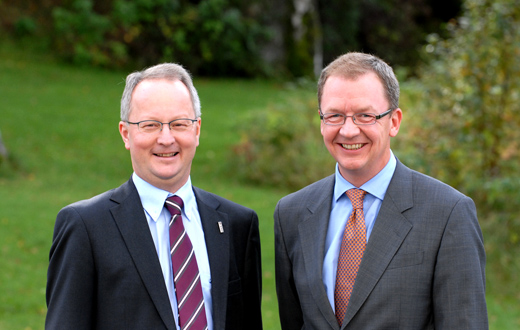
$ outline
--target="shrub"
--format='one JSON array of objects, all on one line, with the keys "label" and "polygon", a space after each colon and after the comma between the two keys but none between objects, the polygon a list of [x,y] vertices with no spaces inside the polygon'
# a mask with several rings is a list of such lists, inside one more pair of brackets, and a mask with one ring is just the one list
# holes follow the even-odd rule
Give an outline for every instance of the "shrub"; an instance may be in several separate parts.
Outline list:
[{"label": "shrub", "polygon": [[108,17],[97,14],[93,9],[93,4],[92,0],[75,0],[72,4],[72,8],[68,9],[61,7],[56,7],[52,12],[54,22],[55,34],[54,43],[56,51],[67,59],[77,64],[83,65],[90,64],[106,66],[113,61],[117,62],[122,59],[115,57],[125,57],[126,54],[118,52],[112,52],[111,42],[105,42],[105,35],[113,28],[113,24]]},{"label": "shrub", "polygon": [[[134,66],[146,66],[166,61],[181,63],[194,73],[201,75],[249,76],[260,75],[267,70],[260,58],[259,41],[266,38],[268,34],[260,23],[244,14],[241,8],[227,0],[207,0],[198,2],[162,0],[113,0],[102,5],[92,0],[73,0],[70,6],[58,6],[53,9],[54,31],[53,42],[59,54],[76,63],[115,67]],[[252,5],[244,2],[244,6]]]},{"label": "shrub", "polygon": [[265,109],[251,113],[240,121],[241,141],[233,147],[233,155],[230,159],[229,167],[234,174],[249,182],[262,185],[281,187],[291,190],[296,190],[333,173],[334,169],[334,161],[323,144],[320,129],[317,101],[313,99],[291,99],[285,104],[272,105]]},{"label": "shrub", "polygon": [[519,160],[520,128],[520,9],[515,0],[466,0],[464,15],[449,26],[451,38],[444,40],[435,35],[430,36],[426,50],[431,61],[421,72],[420,81],[422,88],[415,91],[416,103],[411,117],[413,123],[400,142],[404,157],[424,171],[458,188],[473,198],[477,206],[482,227],[484,231],[489,266],[490,288],[507,293],[520,293],[519,281],[512,276],[520,270],[520,260],[517,256],[520,251],[520,210],[517,205],[520,200]]}]

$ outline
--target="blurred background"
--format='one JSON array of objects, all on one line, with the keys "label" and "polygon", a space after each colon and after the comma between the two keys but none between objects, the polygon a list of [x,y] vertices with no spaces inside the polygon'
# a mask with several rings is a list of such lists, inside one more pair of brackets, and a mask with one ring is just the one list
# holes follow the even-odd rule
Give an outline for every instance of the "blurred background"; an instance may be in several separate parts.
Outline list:
[{"label": "blurred background", "polygon": [[60,208],[76,200],[88,198],[124,183],[132,173],[129,156],[118,135],[119,102],[127,73],[162,62],[179,62],[191,72],[202,103],[202,138],[192,168],[193,184],[255,209],[260,217],[264,287],[262,308],[265,329],[279,329],[274,281],[274,246],[272,213],[279,198],[334,172],[334,163],[322,143],[317,112],[316,79],[323,67],[346,51],[363,51],[379,56],[393,67],[402,85],[400,106],[404,115],[400,134],[391,142],[394,153],[409,167],[440,179],[474,199],[484,235],[487,258],[487,296],[491,329],[520,329],[520,150],[520,8],[516,0],[287,0],[0,0],[0,227],[0,329],[43,329],[46,310],[45,299],[46,273],[55,217]]},{"label": "blurred background", "polygon": [[463,12],[462,0],[398,0],[344,1],[292,0],[286,1],[264,0],[72,0],[2,0],[0,11],[1,22],[4,32],[18,39],[31,39],[44,49],[50,50],[64,60],[77,65],[91,65],[109,68],[136,68],[171,60],[182,63],[198,76],[269,77],[289,78],[318,75],[322,66],[348,50],[359,50],[379,54],[395,66],[406,68],[413,72],[420,59],[420,46],[426,43],[426,35],[433,33],[448,36],[444,26]]}]

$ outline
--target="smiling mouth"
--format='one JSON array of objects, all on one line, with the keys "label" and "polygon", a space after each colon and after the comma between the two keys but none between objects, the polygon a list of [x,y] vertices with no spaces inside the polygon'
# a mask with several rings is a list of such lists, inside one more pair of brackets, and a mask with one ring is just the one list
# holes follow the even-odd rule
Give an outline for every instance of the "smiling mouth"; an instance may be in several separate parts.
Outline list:
[{"label": "smiling mouth", "polygon": [[344,149],[351,150],[357,150],[363,147],[364,144],[341,144]]},{"label": "smiling mouth", "polygon": [[179,153],[177,152],[173,152],[171,153],[167,153],[157,154],[159,153],[155,154],[155,155],[159,157],[172,157],[177,155]]}]

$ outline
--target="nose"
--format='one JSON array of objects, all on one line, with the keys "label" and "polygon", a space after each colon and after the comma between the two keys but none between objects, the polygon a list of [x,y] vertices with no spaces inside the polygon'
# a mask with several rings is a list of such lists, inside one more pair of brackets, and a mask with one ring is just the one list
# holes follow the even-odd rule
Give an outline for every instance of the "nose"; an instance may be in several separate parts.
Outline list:
[{"label": "nose", "polygon": [[174,131],[168,126],[170,125],[163,125],[162,130],[160,130],[158,134],[157,141],[160,144],[169,145],[174,143],[175,141],[175,136]]},{"label": "nose", "polygon": [[352,116],[347,116],[345,122],[341,127],[340,130],[340,134],[347,137],[355,136],[355,135],[359,134],[359,127],[358,125],[354,123],[353,118]]}]

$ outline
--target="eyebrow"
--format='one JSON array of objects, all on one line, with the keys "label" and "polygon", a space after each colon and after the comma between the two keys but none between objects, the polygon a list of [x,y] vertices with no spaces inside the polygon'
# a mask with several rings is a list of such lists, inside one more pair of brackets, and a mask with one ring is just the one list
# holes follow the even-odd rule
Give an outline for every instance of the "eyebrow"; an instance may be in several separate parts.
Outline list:
[{"label": "eyebrow", "polygon": [[[377,111],[371,106],[365,106],[367,107],[363,107],[357,110],[351,110],[352,112],[357,113],[374,113]],[[334,108],[330,108],[332,109],[327,109],[325,113],[325,111],[323,111],[324,115],[326,113],[345,113],[344,111]]]}]

